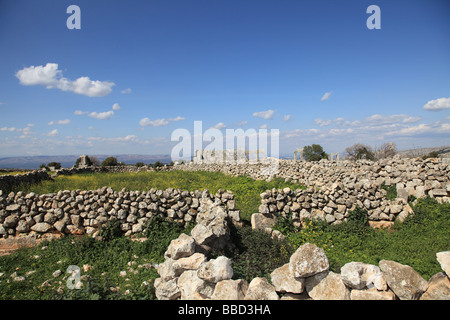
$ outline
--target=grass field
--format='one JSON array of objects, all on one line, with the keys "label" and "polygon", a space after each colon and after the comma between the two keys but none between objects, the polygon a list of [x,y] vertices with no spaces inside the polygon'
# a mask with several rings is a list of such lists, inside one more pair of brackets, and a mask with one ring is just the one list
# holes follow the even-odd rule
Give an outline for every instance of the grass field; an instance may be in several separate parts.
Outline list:
[{"label": "grass field", "polygon": [[[175,224],[156,218],[147,225],[144,235],[149,240],[142,242],[135,242],[121,235],[113,224],[103,230],[105,241],[95,240],[87,236],[77,238],[69,236],[32,248],[22,249],[8,256],[0,257],[0,299],[155,299],[153,281],[160,276],[153,266],[164,261],[163,255],[170,241],[183,232],[189,234],[192,224],[185,229]],[[416,214],[407,218],[403,224],[397,223],[389,230],[374,230],[368,226],[366,213],[361,210],[354,211],[347,222],[333,226],[319,221],[307,221],[301,229],[295,229],[289,219],[279,219],[276,228],[286,235],[285,241],[272,240],[265,232],[252,230],[249,226],[232,228],[231,235],[236,250],[229,252],[218,252],[214,255],[225,254],[233,260],[234,277],[249,280],[255,277],[269,277],[272,271],[288,262],[291,255],[301,245],[308,242],[323,248],[329,260],[331,271],[338,272],[345,263],[356,261],[378,265],[380,259],[391,260],[411,266],[426,280],[442,270],[436,259],[436,253],[450,250],[450,204],[439,204],[433,199],[419,199],[413,209]],[[231,177],[218,173],[194,172],[154,172],[134,174],[92,174],[57,177],[54,182],[48,181],[25,188],[26,192],[48,193],[69,189],[97,189],[106,185],[118,191],[125,187],[131,190],[147,190],[153,187],[163,189],[171,187],[187,190],[204,189],[214,192],[220,188],[232,190],[236,196],[237,204],[246,219],[257,210],[260,200],[259,194],[269,188],[299,187],[277,179],[270,182],[253,180],[246,177]],[[70,265],[77,265],[81,270],[83,286],[81,290],[70,290],[66,285],[69,275],[66,271]],[[14,281],[15,277],[24,277],[23,281]]]}]

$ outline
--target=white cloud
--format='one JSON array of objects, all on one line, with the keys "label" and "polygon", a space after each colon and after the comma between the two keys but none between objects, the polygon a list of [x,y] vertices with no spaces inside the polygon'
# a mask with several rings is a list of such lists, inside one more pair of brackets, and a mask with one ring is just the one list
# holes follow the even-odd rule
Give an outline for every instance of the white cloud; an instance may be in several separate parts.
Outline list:
[{"label": "white cloud", "polygon": [[249,122],[245,120],[241,121],[239,121],[238,124],[238,126],[243,126]]},{"label": "white cloud", "polygon": [[288,114],[283,117],[283,121],[287,122],[288,121],[291,119],[291,115],[289,114]]},{"label": "white cloud", "polygon": [[8,127],[4,127],[0,128],[0,131],[6,132],[4,131],[13,132],[20,132],[24,135],[28,135],[32,133],[30,128],[35,125],[33,124],[26,124],[28,125],[24,128]]},{"label": "white cloud", "polygon": [[73,113],[76,115],[84,115],[89,113],[86,111],[77,110]]},{"label": "white cloud", "polygon": [[261,118],[268,120],[268,119],[272,119],[275,113],[275,111],[270,109],[266,111],[257,112],[253,113],[253,116]]},{"label": "white cloud", "polygon": [[128,94],[132,92],[131,88],[128,88],[120,91],[122,92],[120,93],[124,94]]},{"label": "white cloud", "polygon": [[173,122],[185,120],[185,118],[180,116],[178,116],[174,118],[169,118],[168,121],[173,121]]},{"label": "white cloud", "polygon": [[423,106],[423,110],[436,111],[438,111],[446,109],[450,109],[450,98],[446,98],[444,97],[435,100],[431,100],[427,102],[428,103]]},{"label": "white cloud", "polygon": [[157,127],[164,126],[170,124],[168,123],[170,122],[163,118],[161,119],[151,120],[147,117],[145,118],[144,118],[139,121],[139,125],[143,127],[148,126],[152,126]]},{"label": "white cloud", "polygon": [[111,93],[112,91],[111,87],[115,85],[113,82],[92,80],[88,77],[81,77],[73,81],[62,76],[62,71],[58,69],[58,64],[54,63],[48,63],[44,66],[34,66],[26,67],[20,70],[15,74],[22,85],[30,86],[35,85],[42,85],[49,89],[56,88],[65,91],[70,91],[75,93],[92,97],[102,97]]},{"label": "white cloud", "polygon": [[322,101],[329,100],[330,96],[331,96],[332,92],[326,92],[321,98],[320,100]]},{"label": "white cloud", "polygon": [[314,120],[314,123],[319,126],[321,127],[330,125],[332,122],[332,120],[326,120],[324,119],[318,118]]},{"label": "white cloud", "polygon": [[226,127],[226,125],[222,122],[217,123],[215,126],[214,126],[211,128],[219,129],[219,130],[227,128]]},{"label": "white cloud", "polygon": [[113,104],[112,109],[115,111],[121,110],[121,108],[119,104],[118,103],[114,103],[116,104]]},{"label": "white cloud", "polygon": [[405,123],[413,123],[417,122],[421,120],[421,117],[414,116],[410,116],[405,114],[387,115],[375,114],[371,116],[364,119],[364,121],[372,125],[376,124],[380,125],[383,124],[400,123],[398,122]]},{"label": "white cloud", "polygon": [[51,121],[47,124],[49,125],[52,126],[50,125],[57,124],[62,125],[66,125],[71,123],[71,120],[69,119],[65,119],[63,120]]},{"label": "white cloud", "polygon": [[169,118],[167,119],[163,118],[154,120],[150,120],[148,117],[144,118],[139,121],[139,125],[143,127],[148,126],[152,126],[156,127],[165,126],[169,124],[169,122],[175,122],[185,120],[185,118],[181,116],[178,116],[174,118]]},{"label": "white cloud", "polygon": [[46,134],[48,136],[54,137],[59,135],[59,133],[57,129],[55,129],[51,131]]},{"label": "white cloud", "polygon": [[111,111],[96,113],[98,112],[92,112],[88,114],[88,116],[96,119],[103,120],[109,119],[114,115],[114,111],[110,110]]},{"label": "white cloud", "polygon": [[260,126],[259,129],[267,129],[268,127],[268,125],[266,124],[264,124]]}]

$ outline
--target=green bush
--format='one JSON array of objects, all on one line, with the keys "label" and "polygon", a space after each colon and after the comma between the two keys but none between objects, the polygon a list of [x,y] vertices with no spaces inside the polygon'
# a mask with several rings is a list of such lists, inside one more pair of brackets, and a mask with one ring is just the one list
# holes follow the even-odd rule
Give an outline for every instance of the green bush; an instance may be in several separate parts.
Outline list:
[{"label": "green bush", "polygon": [[118,164],[117,158],[113,157],[107,157],[101,164],[102,167],[107,166],[117,166]]},{"label": "green bush", "polygon": [[286,242],[274,239],[266,232],[259,230],[253,230],[248,226],[236,228],[232,227],[231,232],[232,241],[235,246],[234,252],[224,254],[232,259],[234,275],[232,279],[244,279],[249,282],[256,277],[265,277],[270,280],[270,273],[275,269],[289,262],[289,259],[293,252],[290,246]]},{"label": "green bush", "polygon": [[305,146],[303,149],[303,156],[306,161],[318,161],[322,159],[327,159],[329,155],[325,153],[322,146],[315,144],[310,145],[312,146]]},{"label": "green bush", "polygon": [[100,230],[99,235],[100,236],[102,241],[110,241],[114,239],[116,239],[122,236],[123,236],[123,232],[121,229],[120,225],[120,221],[116,220],[111,220],[102,226]]},{"label": "green bush", "polygon": [[397,191],[396,186],[395,184],[388,186],[383,182],[381,186],[381,188],[387,191],[387,198],[390,200],[395,200],[397,197]]}]

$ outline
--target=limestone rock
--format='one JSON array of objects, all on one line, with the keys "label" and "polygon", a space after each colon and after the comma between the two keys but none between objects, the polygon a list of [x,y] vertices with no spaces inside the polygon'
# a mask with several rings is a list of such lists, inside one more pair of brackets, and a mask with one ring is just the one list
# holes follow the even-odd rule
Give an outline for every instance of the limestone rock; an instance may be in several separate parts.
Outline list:
[{"label": "limestone rock", "polygon": [[352,301],[353,300],[395,300],[396,297],[394,293],[390,290],[384,291],[380,291],[375,288],[370,288],[372,289],[356,290],[352,290],[350,296]]},{"label": "limestone rock", "polygon": [[238,279],[240,280],[223,280],[217,283],[213,294],[211,299],[216,300],[242,300],[244,299],[248,289],[248,284],[246,280]]},{"label": "limestone rock", "polygon": [[350,289],[346,286],[342,280],[341,275],[336,273],[332,272],[325,271],[325,272],[320,273],[306,279],[305,285],[309,296],[314,300],[350,300]]},{"label": "limestone rock", "polygon": [[276,222],[276,216],[272,214],[253,213],[251,217],[251,221],[252,229],[264,230],[264,229],[268,227],[270,228],[274,226]]},{"label": "limestone rock", "polygon": [[287,293],[301,294],[304,290],[304,282],[305,282],[304,278],[294,278],[289,269],[289,263],[288,263],[274,270],[271,274],[271,281],[275,288],[277,292],[284,293],[289,292]]},{"label": "limestone rock", "polygon": [[438,252],[436,255],[437,259],[440,264],[442,269],[447,275],[448,277],[450,274],[450,251],[447,251],[443,252]]},{"label": "limestone rock", "polygon": [[289,264],[289,269],[291,274],[296,278],[307,277],[320,273],[329,269],[329,263],[324,251],[320,248],[310,243],[306,243],[298,248],[295,253],[291,256]]},{"label": "limestone rock", "polygon": [[174,300],[180,297],[181,296],[181,292],[177,285],[178,279],[178,278],[173,279],[168,281],[164,281],[160,278],[158,278],[154,280],[155,294],[158,300]]},{"label": "limestone rock", "polygon": [[446,274],[441,272],[433,276],[428,282],[428,288],[426,292],[421,296],[420,300],[450,300],[450,283],[449,279]]},{"label": "limestone rock", "polygon": [[195,251],[195,242],[193,238],[183,233],[176,239],[172,240],[167,250],[164,255],[167,258],[171,258],[175,260],[192,255]]},{"label": "limestone rock", "polygon": [[201,300],[210,298],[214,292],[214,284],[211,283],[199,278],[196,270],[189,270],[184,272],[178,279],[178,287],[181,292],[181,300]]},{"label": "limestone rock", "polygon": [[216,283],[223,280],[228,280],[232,278],[233,274],[232,263],[230,259],[223,256],[219,256],[218,258],[209,260],[209,261],[202,264],[198,270],[198,277],[206,281]]},{"label": "limestone rock", "polygon": [[388,285],[396,295],[402,300],[415,300],[419,298],[423,292],[427,290],[428,286],[427,282],[412,268],[410,266],[404,265],[394,261],[381,260],[379,264],[380,269],[382,270],[385,277]]},{"label": "limestone rock", "polygon": [[45,233],[53,229],[53,226],[45,222],[41,222],[36,224],[31,227],[31,230],[41,233]]},{"label": "limestone rock", "polygon": [[374,287],[379,290],[387,290],[387,284],[385,279],[378,266],[363,263],[359,262],[351,262],[344,265],[341,269],[341,273],[342,281],[349,287],[355,289],[361,289]]},{"label": "limestone rock", "polygon": [[248,287],[247,293],[244,300],[279,300],[279,297],[276,292],[274,286],[270,284],[266,278],[257,277],[253,279],[250,283]]}]

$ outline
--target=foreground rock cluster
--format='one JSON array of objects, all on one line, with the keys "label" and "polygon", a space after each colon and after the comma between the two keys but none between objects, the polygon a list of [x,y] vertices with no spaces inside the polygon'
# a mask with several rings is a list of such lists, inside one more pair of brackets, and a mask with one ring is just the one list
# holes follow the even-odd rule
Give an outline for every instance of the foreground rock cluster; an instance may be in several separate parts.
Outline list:
[{"label": "foreground rock cluster", "polygon": [[147,192],[123,190],[119,192],[107,187],[96,190],[85,191],[79,190],[71,191],[67,190],[52,194],[39,195],[34,193],[14,192],[4,195],[0,189],[0,236],[5,237],[33,232],[40,234],[54,232],[66,234],[84,234],[95,235],[100,226],[111,220],[118,220],[122,230],[127,236],[141,232],[146,222],[153,216],[158,215],[183,224],[195,220],[202,200],[208,199],[227,208],[226,212],[232,221],[237,223],[240,219],[239,211],[235,209],[234,195],[229,191],[220,190],[217,194],[213,195],[206,190],[189,192],[176,189],[157,190],[153,188]]},{"label": "foreground rock cluster", "polygon": [[[223,207],[205,205],[197,217],[199,224],[192,230],[191,235],[182,234],[171,242],[165,254],[166,261],[158,266],[159,278],[154,281],[156,297],[161,300],[203,300],[207,299],[218,300],[303,300],[307,299],[324,300],[450,300],[450,282],[448,276],[450,269],[450,251],[437,253],[437,259],[444,272],[436,274],[428,282],[409,266],[392,261],[380,260],[379,266],[356,262],[350,262],[343,266],[340,273],[331,272],[326,253],[320,248],[308,242],[298,248],[288,263],[272,271],[270,283],[266,278],[254,278],[249,283],[242,279],[233,279],[232,261],[223,255],[208,261],[207,256],[211,249],[223,248],[228,239],[226,215]],[[212,241],[206,242],[202,235],[208,228],[215,229],[219,226],[220,231],[210,231]],[[208,217],[205,221],[202,217]]]}]

